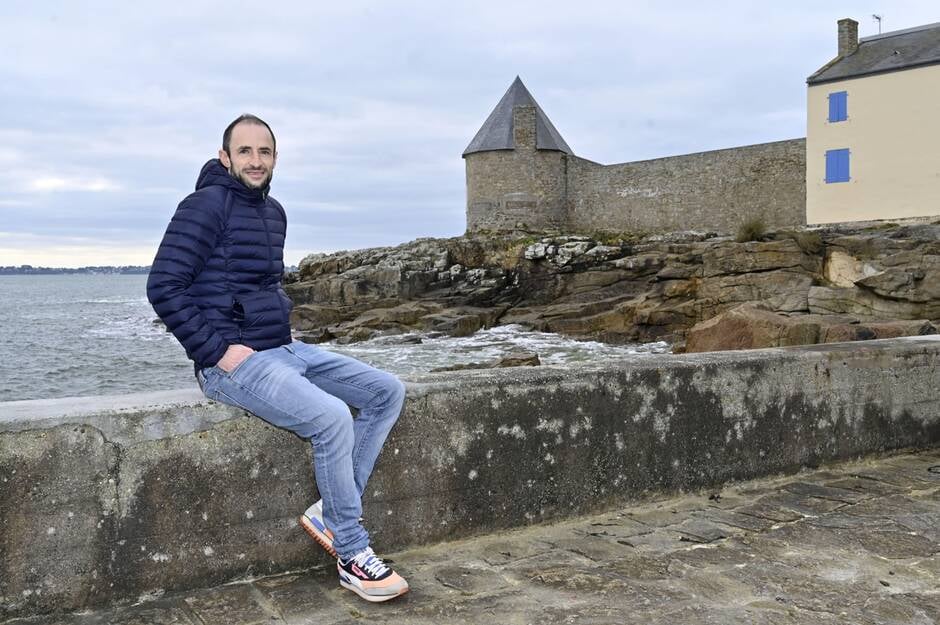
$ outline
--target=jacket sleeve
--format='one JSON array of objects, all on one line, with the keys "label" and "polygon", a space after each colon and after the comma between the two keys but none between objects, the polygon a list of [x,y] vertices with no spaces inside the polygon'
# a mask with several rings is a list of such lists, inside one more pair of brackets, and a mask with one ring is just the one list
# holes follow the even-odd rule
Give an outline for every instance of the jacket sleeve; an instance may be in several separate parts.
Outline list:
[{"label": "jacket sleeve", "polygon": [[216,364],[228,349],[228,344],[209,322],[187,291],[202,270],[217,244],[224,228],[222,212],[224,202],[208,202],[197,194],[188,197],[179,205],[167,228],[152,265],[147,284],[147,296],[156,313],[183,346],[190,358],[196,362],[209,366]]}]

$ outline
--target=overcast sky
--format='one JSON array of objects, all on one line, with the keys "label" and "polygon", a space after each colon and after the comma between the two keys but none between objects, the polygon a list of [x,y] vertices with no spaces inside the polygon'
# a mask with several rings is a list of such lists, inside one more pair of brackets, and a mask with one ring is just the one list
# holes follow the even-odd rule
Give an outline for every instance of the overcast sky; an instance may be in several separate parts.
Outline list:
[{"label": "overcast sky", "polygon": [[836,19],[849,16],[859,21],[861,37],[878,33],[872,14],[883,12],[885,32],[940,21],[937,0],[881,2],[558,2],[309,2],[69,2],[12,0],[0,4],[0,165],[8,176],[0,196],[0,265],[149,264],[175,206],[193,187],[200,165],[216,154],[224,126],[243,111],[267,119],[277,134],[279,156],[272,191],[289,212],[286,262],[296,264],[306,253],[398,244],[419,237],[461,235],[465,225],[465,172],[461,153],[517,73],[576,154],[603,163],[617,163],[805,136],[805,78],[836,55]]}]

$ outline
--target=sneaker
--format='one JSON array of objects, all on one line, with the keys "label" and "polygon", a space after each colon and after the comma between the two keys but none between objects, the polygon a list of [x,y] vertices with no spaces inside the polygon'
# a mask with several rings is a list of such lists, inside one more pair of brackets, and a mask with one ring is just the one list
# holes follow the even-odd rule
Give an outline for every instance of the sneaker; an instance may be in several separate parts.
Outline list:
[{"label": "sneaker", "polygon": [[365,600],[372,602],[379,602],[386,601],[405,594],[409,589],[407,581],[391,569],[375,554],[370,547],[345,562],[339,557],[337,563],[340,585],[356,593]]},{"label": "sneaker", "polygon": [[305,511],[300,520],[303,527],[312,538],[318,543],[333,557],[338,557],[333,545],[334,537],[332,532],[327,528],[324,522],[321,499],[312,505]]}]

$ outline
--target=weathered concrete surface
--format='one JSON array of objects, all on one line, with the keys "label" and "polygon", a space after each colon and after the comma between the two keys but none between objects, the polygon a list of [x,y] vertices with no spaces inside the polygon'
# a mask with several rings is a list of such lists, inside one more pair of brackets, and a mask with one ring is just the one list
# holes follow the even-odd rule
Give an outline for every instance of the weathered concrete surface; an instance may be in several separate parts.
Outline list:
[{"label": "weathered concrete surface", "polygon": [[296,511],[315,494],[308,462],[303,462],[308,447],[290,434],[257,423],[242,412],[203,401],[197,392],[102,398],[96,411],[93,400],[66,399],[0,404],[4,412],[0,428],[0,615],[77,608],[174,588],[186,588],[205,579],[213,583],[231,580],[233,571],[273,573],[308,563],[303,536],[289,530],[296,526]]},{"label": "weathered concrete surface", "polygon": [[[890,449],[934,446],[940,439],[940,341],[935,336],[915,338],[797,348],[650,357],[578,369],[530,368],[429,375],[411,380],[404,414],[388,442],[364,499],[366,523],[384,551],[617,508],[653,493],[691,490]],[[0,404],[0,617],[78,609],[310,566],[325,561],[297,525],[296,516],[315,496],[307,444],[240,412],[204,401],[195,391],[189,394],[153,395],[104,401],[54,400]]]},{"label": "weathered concrete surface", "polygon": [[372,606],[338,586],[334,569],[326,564],[307,571],[166,596],[134,606],[87,614],[12,620],[5,625],[120,625],[155,624],[202,625],[330,625],[392,622],[410,625],[603,623],[655,625],[741,624],[808,625],[931,625],[940,622],[940,472],[940,451],[843,464],[784,478],[741,483],[678,498],[647,502],[601,515],[390,554],[397,570],[409,578],[412,591],[394,602]]}]

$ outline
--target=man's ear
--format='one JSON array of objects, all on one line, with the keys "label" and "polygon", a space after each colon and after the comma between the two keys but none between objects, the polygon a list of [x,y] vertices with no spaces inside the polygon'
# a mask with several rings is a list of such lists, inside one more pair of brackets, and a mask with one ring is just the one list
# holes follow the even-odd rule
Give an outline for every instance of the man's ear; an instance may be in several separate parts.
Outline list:
[{"label": "man's ear", "polygon": [[231,160],[229,156],[225,150],[220,149],[218,155],[219,153],[219,159],[224,167],[228,170],[231,166]]}]

